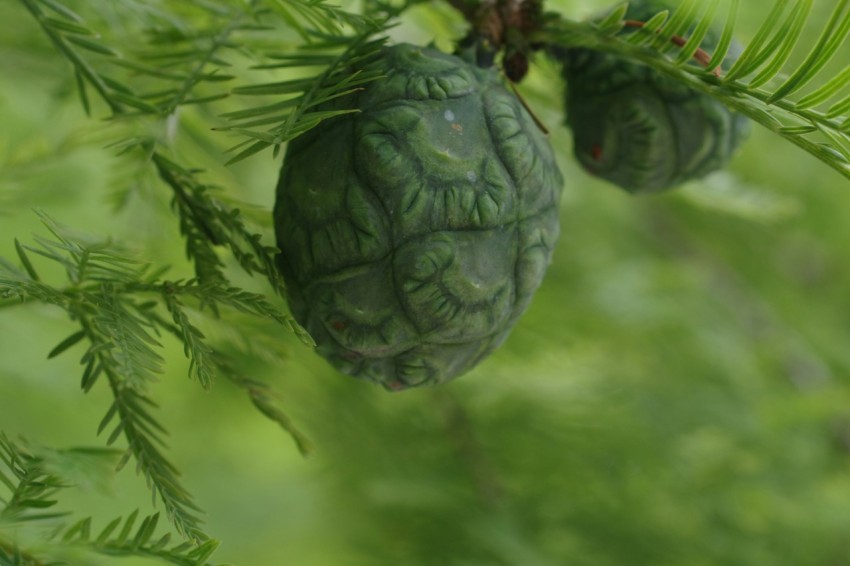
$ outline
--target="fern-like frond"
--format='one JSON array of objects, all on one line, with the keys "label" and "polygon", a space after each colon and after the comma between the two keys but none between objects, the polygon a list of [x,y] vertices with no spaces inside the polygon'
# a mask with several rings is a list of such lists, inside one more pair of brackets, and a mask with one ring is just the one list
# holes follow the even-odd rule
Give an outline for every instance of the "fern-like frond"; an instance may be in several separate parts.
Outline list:
[{"label": "fern-like frond", "polygon": [[[748,83],[751,88],[758,88],[773,79],[781,70],[790,56],[802,32],[806,18],[811,9],[812,1],[806,0],[798,3],[783,22],[775,30],[773,38],[758,55],[754,56],[750,61],[750,70],[741,70],[742,75],[750,73],[756,69],[761,68],[757,75]],[[732,80],[732,71],[726,80]]]},{"label": "fern-like frond", "polygon": [[[846,39],[850,30],[850,0],[840,0],[836,5],[835,9],[826,26],[812,50],[806,58],[781,85],[769,95],[767,102],[772,104],[781,100],[807,86],[832,59]],[[788,19],[798,19],[802,23],[805,17],[805,13]],[[804,4],[807,0],[800,0],[800,5]]]},{"label": "fern-like frond", "polygon": [[190,361],[189,371],[205,389],[210,389],[216,370],[215,365],[212,360],[213,351],[206,342],[204,334],[190,321],[182,304],[176,294],[165,292],[163,295],[166,307],[171,315],[177,333],[184,346],[184,353]]},{"label": "fern-like frond", "polygon": [[92,519],[88,517],[55,534],[54,539],[60,547],[75,548],[113,557],[132,557],[151,558],[179,566],[200,566],[209,564],[208,560],[219,546],[218,540],[210,539],[198,545],[187,543],[172,544],[170,533],[155,537],[159,517],[158,513],[144,517],[136,528],[139,513],[137,509],[125,518],[119,517],[111,521],[98,533],[92,531]]},{"label": "fern-like frond", "polygon": [[302,327],[290,316],[271,303],[264,295],[247,291],[236,287],[230,287],[213,284],[205,284],[195,280],[187,281],[171,281],[135,284],[125,288],[129,292],[159,292],[169,297],[176,296],[193,297],[198,303],[200,309],[222,305],[261,319],[269,319],[291,330],[306,345],[315,347],[315,343]]},{"label": "fern-like frond", "polygon": [[303,41],[309,43],[315,40],[315,33],[322,33],[330,35],[341,35],[347,27],[359,31],[367,30],[373,23],[369,18],[343,10],[338,6],[322,0],[265,0],[268,7],[279,16],[290,27],[298,32]]},{"label": "fern-like frond", "polygon": [[[187,330],[188,317],[183,313],[180,318],[186,318],[186,322],[175,319],[172,324],[163,319],[156,320],[162,329],[183,340],[186,345],[185,352],[194,365],[198,366],[203,364],[211,374],[222,375],[247,393],[253,405],[265,416],[275,422],[286,432],[291,436],[302,455],[308,455],[313,450],[313,444],[306,435],[297,428],[289,417],[278,405],[276,396],[270,387],[265,383],[243,377],[235,368],[229,357],[220,350],[212,348],[204,342],[197,340],[201,345],[201,351],[185,340],[184,335],[187,331],[193,333],[197,337],[202,336],[196,327],[189,325],[193,330]],[[169,293],[176,300],[173,293]]]},{"label": "fern-like frond", "polygon": [[[0,298],[9,299],[8,305],[31,300],[62,307],[79,328],[61,341],[47,355],[53,358],[83,343],[87,344],[80,361],[84,368],[80,387],[87,392],[104,376],[114,399],[99,427],[99,432],[110,431],[106,442],[110,446],[123,436],[128,444],[122,466],[132,457],[145,477],[155,499],[159,498],[179,534],[198,541],[208,539],[200,527],[198,509],[179,481],[179,473],[163,454],[165,430],[151,412],[156,406],[146,391],[163,370],[159,330],[165,330],[179,339],[190,362],[189,373],[208,389],[216,375],[223,374],[247,392],[256,407],[292,435],[300,451],[308,452],[310,443],[277,406],[268,387],[238,375],[220,352],[211,347],[185,311],[184,300],[219,314],[219,306],[280,324],[297,334],[306,344],[315,345],[309,335],[289,316],[262,295],[226,285],[224,280],[161,281],[157,272],[150,273],[147,265],[134,260],[116,244],[75,232],[40,214],[52,238],[37,238],[38,246],[15,245],[22,268],[0,258]],[[270,250],[261,248],[259,237],[248,232],[237,211],[223,208],[205,196],[204,189],[175,183],[193,193],[187,196],[187,215],[203,207],[198,217],[208,220],[207,229],[217,241],[243,251],[243,267],[256,270],[273,269]],[[69,285],[60,289],[41,279],[33,258],[40,257],[64,266]],[[265,263],[248,258],[251,252],[268,256]],[[164,161],[162,166],[174,173],[173,167]],[[159,313],[170,314],[170,322]]]},{"label": "fern-like frond", "polygon": [[[128,287],[149,284],[146,267],[128,257],[113,244],[77,234],[42,215],[45,224],[53,236],[52,240],[40,239],[40,247],[18,246],[19,255],[27,258],[28,267],[24,270],[10,269],[9,261],[0,265],[0,295],[44,300],[63,308],[80,329],[59,343],[48,355],[55,356],[83,341],[89,343],[80,361],[84,367],[81,388],[88,392],[101,376],[105,376],[113,396],[113,403],[99,427],[100,432],[113,425],[106,444],[112,445],[121,435],[127,440],[128,448],[124,462],[132,456],[140,472],[145,476],[154,496],[160,499],[179,533],[194,540],[208,539],[201,529],[196,507],[180,484],[177,470],[161,452],[165,430],[150,413],[155,406],[146,393],[147,387],[158,379],[163,360],[158,352],[160,345],[156,338],[156,321],[150,314],[151,307],[125,292]],[[31,277],[36,268],[26,255],[27,250],[65,266],[70,285],[63,290]]]},{"label": "fern-like frond", "polygon": [[709,61],[705,67],[710,70],[719,69],[728,56],[731,47],[734,40],[736,22],[739,8],[740,0],[730,0],[728,8],[728,13],[719,38],[718,43]]},{"label": "fern-like frond", "polygon": [[4,299],[0,303],[0,307],[8,307],[17,305],[22,303],[35,301],[65,308],[69,305],[69,298],[58,289],[32,278],[25,272],[4,259],[0,258],[0,299]]},{"label": "fern-like frond", "polygon": [[202,13],[207,21],[204,26],[188,30],[166,15],[152,22],[147,30],[148,41],[145,45],[116,47],[109,42],[78,14],[54,0],[20,0],[34,17],[55,47],[73,66],[79,96],[86,112],[91,115],[92,110],[89,89],[93,90],[115,116],[140,115],[167,116],[181,106],[212,102],[228,96],[227,90],[217,89],[196,93],[200,85],[217,85],[233,78],[225,71],[229,64],[221,57],[220,52],[233,46],[232,37],[235,33],[263,29],[256,22],[257,14],[253,8],[253,2],[247,2],[227,8],[199,2],[187,2],[185,7]]},{"label": "fern-like frond", "polygon": [[[717,68],[729,52],[734,31],[739,0],[729,0],[725,25],[715,25],[716,1],[711,2],[701,11],[696,9],[696,2],[687,1],[672,11],[669,18],[663,13],[658,14],[633,33],[617,35],[626,24],[622,19],[625,12],[620,7],[601,23],[560,20],[553,23],[540,39],[562,47],[585,47],[608,52],[640,62],[718,100],[807,151],[850,179],[850,62],[841,48],[850,33],[850,0],[838,1],[829,20],[801,63],[796,68],[786,69],[786,63],[802,50],[799,40],[811,9],[812,0],[786,0],[776,2],[758,31],[729,70]],[[696,39],[710,27],[717,27],[723,30],[718,46],[704,66],[691,64],[691,50],[698,48]],[[817,81],[826,65],[839,63],[845,66],[833,78]],[[790,97],[808,89],[807,93],[795,100]],[[692,39],[671,40],[689,33]]]},{"label": "fern-like frond", "polygon": [[[90,38],[99,36],[96,32],[85,25],[82,18],[70,9],[52,0],[20,0],[38,22],[49,39],[57,49],[73,66],[81,101],[88,115],[92,111],[86,87],[92,87],[109,107],[113,114],[119,114],[124,112],[125,105],[134,103],[146,106],[142,100],[128,98],[121,102],[122,93],[126,88],[101,75],[79,51],[82,50],[99,57],[113,58],[118,55],[115,51]],[[49,9],[53,11],[58,18],[48,14]]]},{"label": "fern-like frond", "polygon": [[306,332],[289,316],[269,302],[263,295],[246,291],[235,287],[198,285],[191,283],[183,285],[173,284],[168,291],[186,295],[194,295],[202,307],[214,303],[228,306],[241,312],[253,315],[257,317],[271,319],[289,329],[299,337],[306,345],[315,346],[315,344]]},{"label": "fern-like frond", "polygon": [[278,407],[279,400],[269,386],[265,383],[240,376],[231,370],[227,374],[232,382],[247,393],[253,405],[265,416],[274,422],[292,437],[300,453],[305,456],[309,455],[314,449],[312,441],[294,425],[292,421],[284,411]]},{"label": "fern-like frond", "polygon": [[[154,538],[159,514],[144,517],[136,529],[137,510],[124,519],[120,517],[112,521],[98,533],[92,533],[92,518],[82,519],[69,526],[52,527],[69,513],[52,511],[58,502],[57,495],[63,490],[73,486],[67,479],[66,474],[78,475],[84,471],[73,469],[79,467],[91,471],[93,466],[107,464],[114,469],[115,451],[96,449],[53,450],[42,447],[25,447],[10,440],[4,433],[0,432],[0,564],[29,565],[58,564],[55,559],[72,551],[86,551],[114,557],[144,557],[182,566],[203,566],[219,545],[218,541],[211,539],[199,544],[186,543],[172,544],[170,533]],[[19,528],[26,525],[50,527],[47,546],[41,545],[36,549],[25,549],[18,546],[15,540],[15,531],[4,527]]]},{"label": "fern-like frond", "polygon": [[381,71],[369,68],[369,63],[383,46],[386,37],[374,37],[386,29],[386,23],[374,23],[354,35],[320,35],[318,41],[295,53],[268,55],[271,62],[256,67],[260,69],[290,69],[323,66],[324,70],[316,76],[283,80],[276,82],[239,87],[232,90],[236,94],[254,96],[273,96],[275,101],[246,109],[228,113],[223,116],[233,124],[218,129],[239,134],[247,139],[230,150],[239,152],[227,163],[235,163],[272,146],[278,152],[282,144],[316,126],[323,120],[355,111],[342,103],[333,109],[317,110],[318,106],[361,90],[363,86],[382,77]]},{"label": "fern-like frond", "polygon": [[[261,12],[253,7],[257,2],[247,2],[241,7],[223,7],[205,3],[189,3],[187,9],[198,8],[210,14],[204,27],[188,30],[165,20],[150,27],[148,44],[143,57],[129,58],[107,49],[95,50],[92,56],[107,57],[110,63],[145,79],[164,82],[157,96],[143,94],[101,72],[78,48],[75,38],[83,33],[82,18],[71,11],[53,7],[57,0],[21,0],[33,14],[62,54],[74,65],[83,85],[93,86],[115,114],[127,114],[130,110],[163,116],[173,113],[176,108],[198,99],[193,97],[195,87],[201,83],[217,83],[229,78],[220,71],[229,65],[221,57],[222,50],[232,47],[231,36],[237,32],[264,29],[257,22]],[[185,236],[187,257],[193,262],[197,279],[204,284],[226,286],[225,266],[216,248],[226,247],[246,273],[263,275],[278,294],[283,295],[284,284],[275,266],[274,257],[278,250],[264,244],[260,235],[249,230],[238,210],[213,197],[214,188],[197,180],[198,171],[180,165],[166,154],[163,141],[149,134],[134,136],[115,144],[115,149],[122,153],[136,151],[154,168],[159,179],[172,191],[172,207],[178,216],[181,233]],[[318,81],[300,100],[304,105],[296,107],[287,126],[297,133],[319,122],[327,113],[312,112],[302,116],[305,110],[328,99],[334,86],[349,91],[363,79],[341,78],[342,86],[330,80],[321,89]],[[119,265],[105,266],[103,258],[93,257],[81,263],[57,242],[42,242],[41,248],[33,252],[65,264],[67,270],[75,270],[79,264],[89,270],[100,269],[103,281],[131,281],[138,278],[136,273],[121,274]],[[352,48],[335,58],[326,75],[333,76],[339,65],[356,63],[365,51]],[[355,29],[362,29],[363,41],[379,27],[364,18],[344,18],[335,11],[343,23],[356,24]],[[318,49],[343,48],[344,39],[329,35]],[[145,101],[151,108],[142,108],[129,102],[127,97]],[[303,338],[308,335],[290,319],[288,323]],[[333,9],[318,3],[314,10],[323,13]],[[86,37],[99,38],[95,32],[85,27]],[[45,12],[50,7],[64,23]],[[84,88],[80,93],[88,109]],[[82,278],[72,273],[71,281]],[[194,370],[203,370],[203,366],[193,366]],[[88,249],[87,253],[96,254],[96,250]]]},{"label": "fern-like frond", "polygon": [[162,454],[160,447],[164,445],[162,438],[166,431],[150,414],[150,408],[156,408],[156,404],[146,396],[125,386],[120,375],[113,373],[106,362],[101,361],[113,395],[113,403],[99,425],[98,433],[107,430],[117,415],[118,421],[114,425],[107,441],[109,445],[122,435],[128,440],[128,450],[119,467],[124,466],[131,456],[135,461],[138,469],[146,479],[155,503],[157,498],[163,503],[167,514],[178,533],[194,542],[210,539],[200,526],[199,509],[193,502],[191,496],[179,482],[179,472]]},{"label": "fern-like frond", "polygon": [[[54,11],[56,17],[46,13],[57,0],[20,0],[33,15],[56,48],[73,66],[81,101],[87,112],[92,113],[88,89],[93,89],[115,115],[150,115],[166,117],[183,105],[213,102],[230,94],[222,91],[194,94],[197,85],[222,83],[234,78],[225,71],[229,65],[221,56],[221,51],[234,46],[232,36],[238,32],[263,31],[267,29],[260,21],[264,11],[254,6],[259,2],[246,2],[226,9],[200,3],[215,16],[207,28],[188,31],[177,26],[162,25],[148,30],[149,43],[135,52],[122,52],[101,39],[100,35],[71,10]],[[272,53],[273,65],[258,65],[265,70],[272,67],[291,68],[320,65],[326,68],[318,76],[236,88],[232,92],[244,95],[274,95],[285,100],[225,115],[232,125],[222,128],[243,135],[247,140],[233,149],[238,152],[231,162],[243,159],[270,146],[276,147],[331,117],[351,110],[316,111],[316,106],[357,90],[381,74],[365,70],[358,72],[383,43],[383,39],[372,39],[387,27],[386,14],[379,20],[350,13],[323,1],[267,0],[268,8],[288,25],[300,33],[309,47],[276,59]],[[143,87],[135,87],[133,79],[142,78]],[[113,71],[121,71],[119,79]]]},{"label": "fern-like frond", "polygon": [[63,480],[45,468],[43,460],[7,438],[4,433],[0,433],[0,483],[5,489],[0,498],[0,525],[18,524],[59,518],[68,514],[49,510],[57,504],[55,497],[59,490],[68,486]]},{"label": "fern-like frond", "polygon": [[284,283],[275,265],[274,257],[277,252],[276,248],[265,246],[260,235],[249,230],[238,210],[213,197],[215,188],[198,182],[194,174],[160,153],[154,152],[153,162],[161,179],[172,189],[174,196],[172,204],[180,219],[181,231],[187,239],[187,255],[194,261],[198,280],[203,283],[224,283],[226,279],[222,271],[223,265],[213,247],[226,246],[242,268],[248,274],[259,273],[266,277],[274,290],[282,295],[284,291]]}]

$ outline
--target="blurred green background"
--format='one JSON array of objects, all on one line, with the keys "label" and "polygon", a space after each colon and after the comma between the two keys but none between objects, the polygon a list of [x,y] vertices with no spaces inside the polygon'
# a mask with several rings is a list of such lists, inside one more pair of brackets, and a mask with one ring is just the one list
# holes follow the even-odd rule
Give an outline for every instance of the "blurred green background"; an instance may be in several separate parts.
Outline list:
[{"label": "blurred green background", "polygon": [[[289,416],[316,444],[315,454],[304,460],[286,435],[252,408],[243,393],[222,379],[209,394],[186,378],[187,364],[179,344],[166,340],[167,372],[152,393],[170,435],[168,454],[206,514],[207,531],[224,542],[213,561],[246,565],[439,565],[850,565],[850,182],[791,145],[756,127],[729,170],[673,193],[637,199],[586,176],[572,160],[569,133],[560,125],[560,82],[555,65],[540,59],[522,90],[551,132],[565,179],[561,236],[552,266],[533,303],[504,346],[472,372],[444,387],[393,394],[337,374],[285,330],[230,318],[231,325],[210,323],[204,330],[220,343],[246,346],[240,362],[246,374],[274,385]],[[13,240],[44,234],[34,207],[73,227],[124,242],[145,260],[174,266],[168,277],[190,277],[166,188],[104,147],[121,135],[81,110],[67,62],[57,55],[21,5],[2,2],[0,42],[0,256],[15,259]],[[57,309],[29,305],[0,309],[0,430],[51,446],[103,445],[94,433],[111,400],[103,383],[86,396],[79,389],[81,347],[50,361],[45,354],[76,327]],[[225,169],[223,152],[235,139],[209,129],[220,123],[215,114],[192,110],[176,126],[175,148],[231,196],[254,204],[267,232],[279,160],[266,153]],[[95,527],[133,509],[152,510],[144,482],[129,465],[105,489],[81,487],[64,495],[61,508],[95,516]],[[392,38],[447,46],[463,33],[461,23],[446,5],[424,4],[408,12]],[[741,2],[740,40],[750,39],[772,1]],[[609,3],[563,0],[548,7],[583,18]],[[816,0],[809,38],[832,11],[834,2]],[[235,275],[239,284],[265,288]],[[94,564],[118,563],[91,557]]]}]

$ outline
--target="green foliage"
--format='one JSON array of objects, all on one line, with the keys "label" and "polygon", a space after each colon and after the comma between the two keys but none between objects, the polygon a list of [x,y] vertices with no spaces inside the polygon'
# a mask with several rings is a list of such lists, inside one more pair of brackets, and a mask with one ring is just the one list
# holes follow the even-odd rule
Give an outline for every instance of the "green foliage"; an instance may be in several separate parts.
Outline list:
[{"label": "green foliage", "polygon": [[[0,435],[0,480],[10,495],[0,499],[0,563],[17,566],[63,563],[52,561],[48,562],[46,558],[70,557],[81,551],[92,552],[112,557],[129,556],[157,558],[163,562],[184,566],[208,564],[207,560],[218,546],[218,541],[210,540],[196,546],[190,543],[170,544],[172,536],[168,533],[154,539],[159,513],[144,517],[135,531],[134,527],[139,514],[136,510],[125,518],[119,517],[110,522],[98,533],[92,533],[92,519],[88,517],[67,526],[56,521],[66,517],[71,513],[51,511],[58,502],[56,498],[61,491],[73,487],[60,476],[69,473],[74,465],[83,465],[90,469],[92,464],[114,466],[115,452],[99,449],[75,449],[62,451],[32,450],[12,442],[4,435]],[[48,549],[30,552],[17,546],[14,540],[9,538],[7,529],[24,523],[38,523],[53,527],[47,537]]]},{"label": "green foliage", "polygon": [[[282,143],[292,139],[314,127],[324,120],[356,111],[355,109],[319,110],[315,108],[332,100],[361,90],[363,86],[382,77],[381,71],[364,69],[351,73],[350,66],[364,67],[375,58],[386,38],[370,40],[371,36],[382,29],[376,24],[366,28],[355,36],[326,36],[321,44],[310,43],[308,48],[296,54],[272,54],[268,57],[276,62],[256,67],[262,69],[324,66],[325,70],[317,77],[240,87],[233,90],[235,94],[272,96],[275,100],[284,99],[266,105],[229,113],[223,116],[236,124],[220,129],[239,132],[250,139],[231,149],[238,149],[244,145],[249,144],[227,163],[234,163],[272,146],[278,151]],[[251,130],[256,127],[271,124],[278,124],[265,131]],[[343,49],[340,55],[324,55],[327,51]]]},{"label": "green foliage", "polygon": [[[431,564],[436,563],[717,564],[844,563],[850,483],[846,480],[847,333],[846,200],[829,175],[759,132],[731,174],[707,180],[667,199],[637,204],[598,190],[566,161],[565,232],[548,279],[503,351],[461,383],[391,399],[332,375],[303,344],[312,341],[281,307],[282,284],[274,268],[269,211],[275,167],[261,155],[332,116],[314,108],[383,78],[367,69],[371,56],[388,38],[451,41],[465,34],[462,22],[438,4],[367,2],[362,12],[320,1],[21,0],[0,6],[8,21],[0,47],[9,64],[0,108],[6,128],[0,149],[3,256],[0,262],[3,369],[0,410],[3,428],[39,429],[39,439],[56,444],[90,426],[85,408],[102,402],[100,430],[113,449],[49,450],[0,439],[0,563],[36,564],[94,556],[150,558],[177,564],[206,564],[223,535],[228,558],[258,565],[285,556],[295,563]],[[832,3],[821,29],[810,29],[824,5],[806,0],[778,2],[748,30],[758,8],[749,2],[686,2],[649,20],[642,31],[621,37],[623,8],[596,24],[568,19],[589,3],[563,1],[536,40],[595,48],[630,57],[733,107],[850,177],[850,77],[843,43],[850,21],[847,0]],[[87,491],[75,505],[72,485],[101,484],[101,471],[134,464],[164,515],[133,512],[132,495],[98,511]],[[557,75],[541,59],[522,89],[543,122],[561,123]],[[707,70],[721,62],[734,35],[748,47],[737,65],[716,75],[687,63],[699,46],[699,35],[720,17],[722,35]],[[318,447],[307,465],[275,446],[277,427],[290,434],[301,454]],[[83,400],[58,395],[77,355]],[[25,237],[33,205],[50,236]],[[181,371],[209,393],[182,400]],[[205,520],[183,481],[213,513]],[[63,227],[54,217],[98,234],[95,238]],[[695,29],[682,47],[669,39]],[[226,397],[235,392],[248,397],[242,406]],[[83,511],[70,522],[64,508]]]},{"label": "green foliage", "polygon": [[[194,541],[208,538],[201,528],[196,506],[190,495],[180,484],[177,470],[162,454],[164,428],[150,412],[156,405],[146,393],[162,372],[163,358],[156,352],[161,345],[157,337],[159,329],[171,332],[183,342],[185,355],[190,359],[189,373],[208,389],[215,375],[228,366],[215,360],[219,355],[205,342],[203,333],[191,323],[180,300],[184,297],[196,300],[200,306],[217,310],[219,304],[296,329],[296,324],[260,295],[214,283],[160,281],[148,272],[148,265],[139,264],[116,245],[73,233],[42,214],[43,221],[54,239],[37,238],[38,246],[25,246],[16,241],[16,249],[24,269],[20,270],[6,260],[0,261],[0,297],[23,302],[38,301],[61,307],[80,328],[53,348],[47,357],[56,357],[83,340],[89,344],[79,362],[84,366],[80,387],[87,393],[103,375],[113,395],[113,401],[98,428],[98,434],[112,428],[106,443],[111,446],[122,434],[129,445],[119,467],[132,457],[151,488],[154,498],[159,498],[178,532]],[[306,447],[307,441],[271,403],[261,387],[251,385],[228,370],[230,377],[244,386],[252,401],[265,413],[292,433],[299,446]],[[65,288],[56,287],[42,281],[30,257],[30,252],[64,267],[68,282]],[[157,310],[158,300],[142,300],[143,296],[158,296],[174,322],[168,322]]]},{"label": "green foliage", "polygon": [[170,544],[172,536],[167,533],[158,538],[154,538],[160,514],[145,516],[134,532],[135,523],[138,517],[138,511],[134,511],[125,518],[119,517],[107,524],[97,535],[93,536],[91,518],[82,519],[58,534],[63,545],[82,547],[94,552],[113,557],[121,557],[134,556],[156,558],[163,562],[182,566],[201,565],[208,564],[207,560],[215,551],[219,543],[214,540],[208,540],[197,546],[185,542],[175,545]]},{"label": "green foliage", "polygon": [[64,513],[43,511],[52,507],[58,502],[53,497],[62,487],[67,487],[59,478],[45,470],[40,459],[20,449],[4,435],[0,435],[0,460],[5,466],[5,472],[0,468],[0,479],[10,493],[10,497],[2,499],[3,508],[0,512],[0,524],[13,524],[28,521],[40,521],[64,516]]},{"label": "green foliage", "polygon": [[[837,60],[850,30],[850,2],[837,2],[831,16],[805,59],[792,69],[786,69],[786,63],[794,54],[812,4],[812,0],[796,0],[788,9],[788,2],[776,2],[758,32],[732,67],[716,76],[712,73],[726,57],[733,37],[739,2],[731,0],[720,41],[705,69],[688,64],[699,45],[702,35],[712,26],[720,0],[702,3],[697,0],[685,0],[667,18],[667,11],[647,20],[648,25],[634,33],[622,36],[617,35],[624,25],[625,10],[617,9],[599,23],[583,23],[562,19],[555,21],[541,39],[558,45],[579,47],[588,46],[641,62],[697,90],[713,97],[809,152],[850,179],[850,67],[846,67],[831,78],[824,78],[821,72],[829,64]],[[670,39],[684,35],[691,29],[695,31],[681,49]],[[807,94],[795,101],[788,98],[807,87]]]}]

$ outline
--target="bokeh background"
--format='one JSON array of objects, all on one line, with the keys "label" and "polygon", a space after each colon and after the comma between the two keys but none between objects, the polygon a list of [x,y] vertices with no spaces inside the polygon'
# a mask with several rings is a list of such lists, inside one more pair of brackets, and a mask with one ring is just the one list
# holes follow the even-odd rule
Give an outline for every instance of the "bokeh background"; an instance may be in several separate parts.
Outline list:
[{"label": "bokeh background", "polygon": [[[233,318],[203,327],[219,343],[243,350],[239,365],[246,374],[272,384],[291,419],[311,438],[317,450],[305,460],[285,433],[254,410],[241,391],[221,379],[208,394],[188,378],[181,346],[165,339],[167,371],[152,393],[170,435],[168,454],[206,515],[207,530],[223,542],[213,561],[249,565],[743,565],[850,565],[850,182],[801,151],[757,127],[729,170],[667,194],[637,198],[588,177],[575,165],[560,109],[561,85],[555,65],[540,58],[522,91],[550,130],[565,179],[562,207],[562,235],[550,270],[531,307],[502,348],[469,374],[443,387],[392,394],[338,374],[285,330]],[[166,187],[120,160],[105,146],[116,138],[100,107],[89,120],[77,100],[72,75],[21,5],[7,0],[0,9],[0,256],[15,259],[14,237],[26,242],[46,233],[32,209],[41,209],[64,224],[123,242],[145,260],[173,266],[170,278],[190,276]],[[103,384],[85,396],[79,389],[81,347],[48,361],[49,350],[75,329],[55,308],[28,305],[0,309],[0,430],[54,447],[104,444],[94,433],[111,400]],[[257,205],[251,212],[271,236],[270,215],[279,160],[268,152],[227,168],[223,152],[235,140],[209,129],[220,123],[215,113],[192,111],[176,125],[175,149],[234,198]],[[129,466],[105,486],[93,481],[63,495],[62,508],[94,517],[96,527],[136,508],[152,511],[144,482]],[[431,42],[447,48],[463,33],[462,23],[445,4],[425,3],[408,12],[391,34],[396,41]],[[750,39],[772,1],[741,2],[740,40]],[[586,17],[609,3],[562,0],[548,6],[572,17]],[[835,3],[816,0],[808,38],[814,37]],[[89,557],[92,564],[146,564],[153,562]],[[101,2],[117,12],[144,2]],[[234,273],[237,282],[263,292],[267,289]],[[228,100],[212,110],[227,111]]]}]

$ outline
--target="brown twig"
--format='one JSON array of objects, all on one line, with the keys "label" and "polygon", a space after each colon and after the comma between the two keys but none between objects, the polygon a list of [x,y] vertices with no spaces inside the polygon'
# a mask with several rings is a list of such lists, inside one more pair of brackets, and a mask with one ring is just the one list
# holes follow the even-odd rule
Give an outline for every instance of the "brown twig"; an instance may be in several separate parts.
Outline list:
[{"label": "brown twig", "polygon": [[[706,51],[699,47],[694,54],[694,59],[702,65],[702,66],[707,68],[711,60],[711,56]],[[645,28],[646,22],[635,20],[625,20],[624,23],[625,27],[640,28]],[[673,44],[679,47],[684,47],[688,43],[686,39],[680,36],[675,35],[670,38],[670,40]],[[721,75],[721,67],[719,66],[709,72],[719,78]]]},{"label": "brown twig", "polygon": [[529,114],[534,122],[544,135],[548,135],[549,131],[548,130],[539,118],[538,118],[517,89],[516,85],[513,81],[509,80],[508,82],[514,94]]}]

